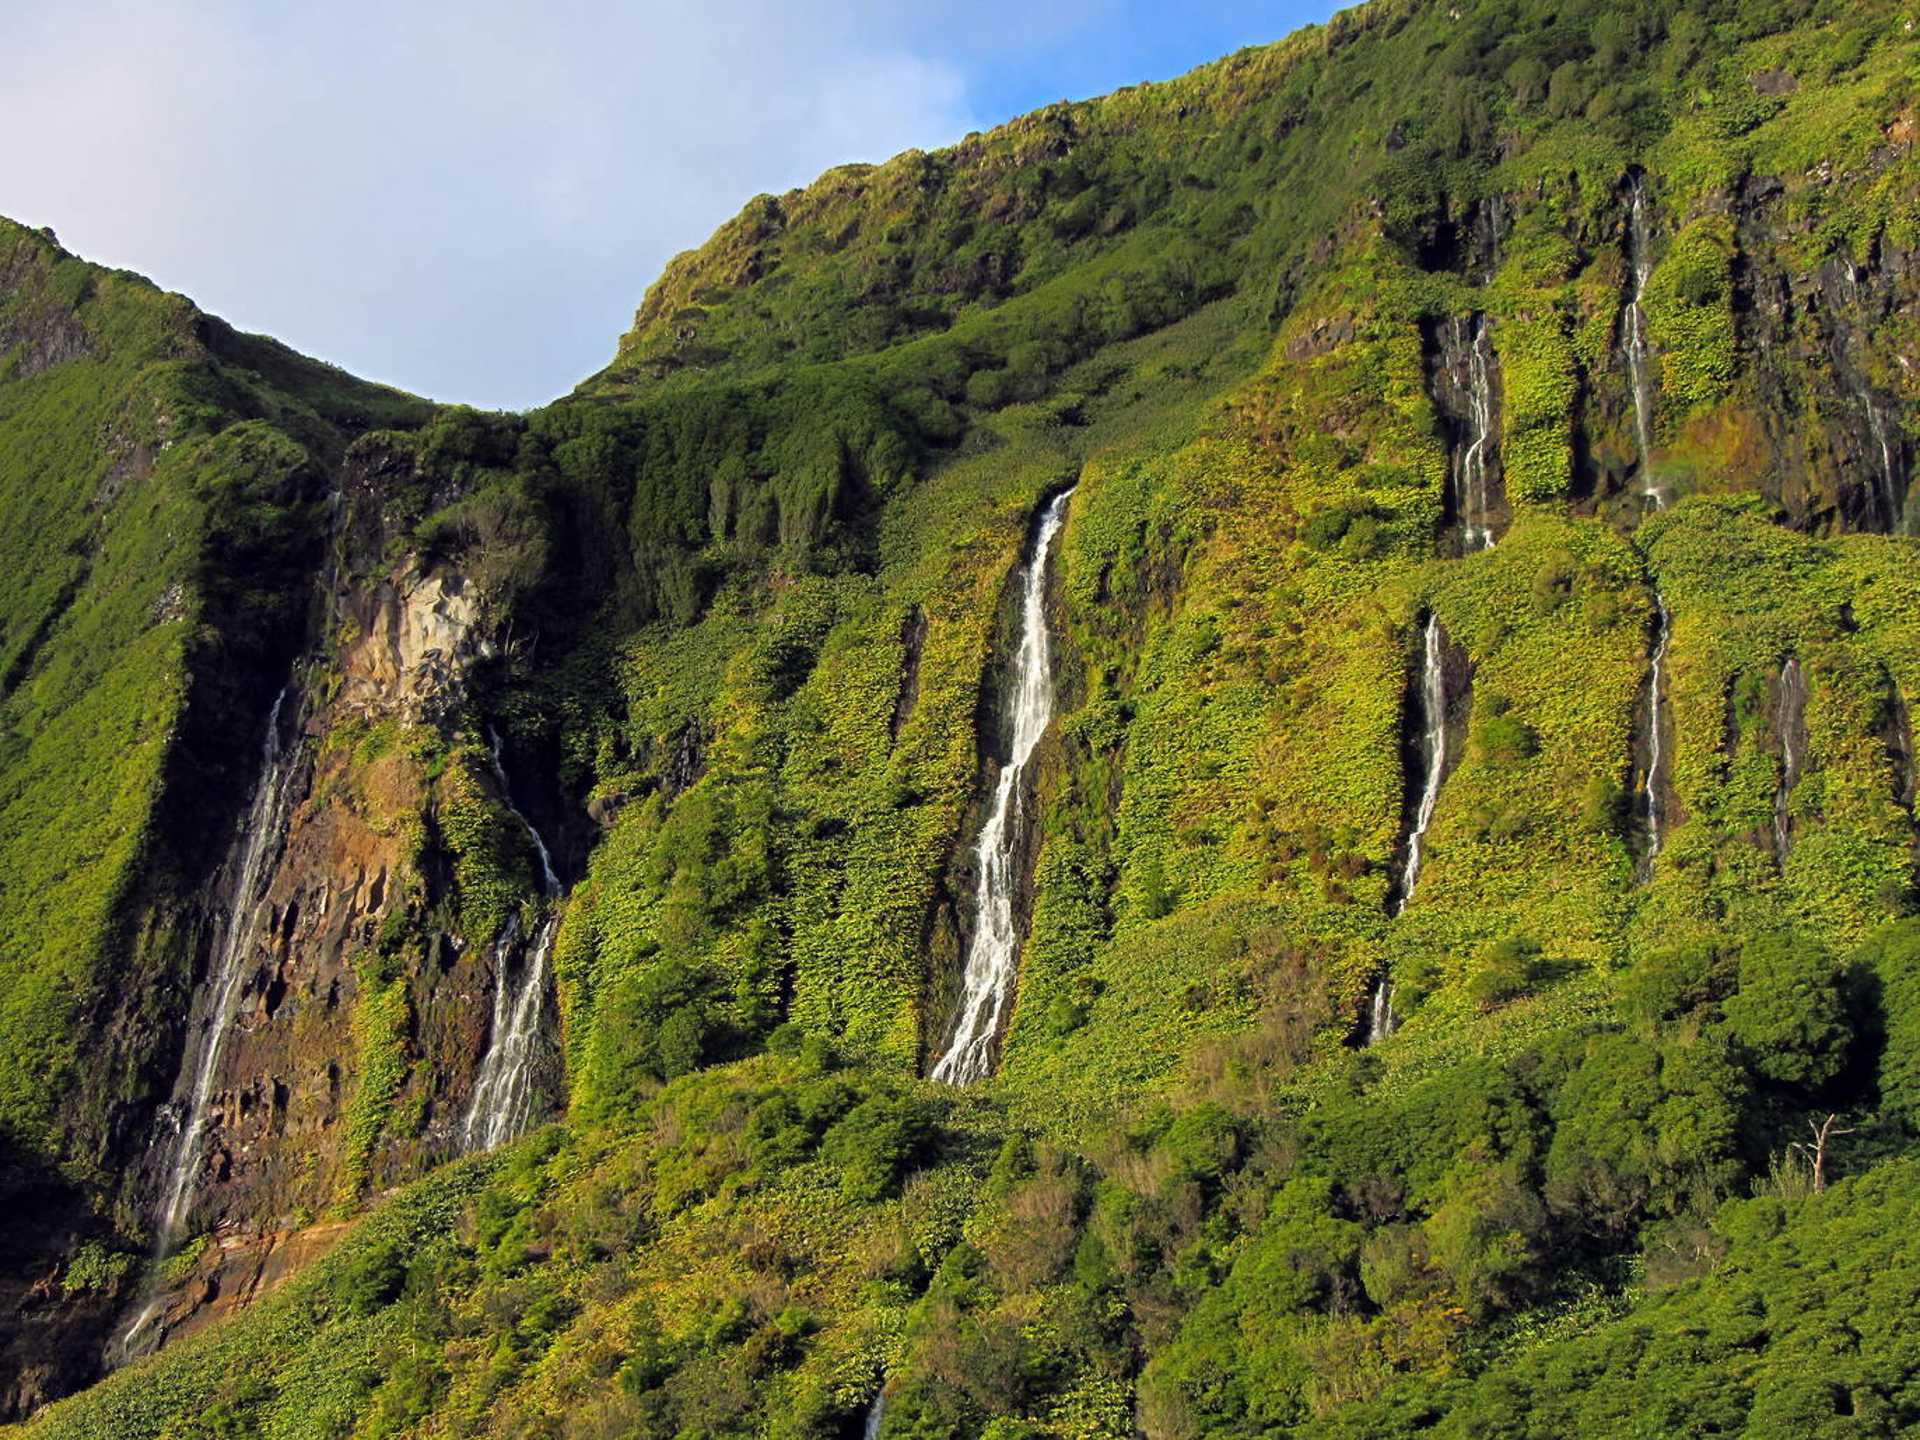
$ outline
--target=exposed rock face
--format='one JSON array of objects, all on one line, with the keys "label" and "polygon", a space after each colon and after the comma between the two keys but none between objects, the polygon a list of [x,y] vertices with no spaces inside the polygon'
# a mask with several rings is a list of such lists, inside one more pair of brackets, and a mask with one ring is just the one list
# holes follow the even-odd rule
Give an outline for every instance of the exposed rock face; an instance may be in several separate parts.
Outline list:
[{"label": "exposed rock face", "polygon": [[456,706],[463,695],[466,670],[475,660],[492,656],[495,647],[479,630],[480,609],[476,588],[458,574],[422,571],[411,562],[396,575],[345,598],[342,614],[359,636],[349,647],[339,702],[341,713],[361,718],[392,717],[411,722],[439,720]]},{"label": "exposed rock face", "polygon": [[1731,199],[1739,243],[1734,309],[1770,467],[1760,481],[1765,492],[1782,506],[1794,527],[1817,532],[1900,529],[1903,522],[1912,446],[1897,418],[1904,407],[1893,385],[1911,386],[1912,358],[1888,352],[1887,322],[1920,302],[1920,267],[1912,256],[1882,242],[1866,265],[1835,255],[1809,271],[1781,254],[1797,236],[1785,217],[1785,189],[1778,181],[1753,180]]},{"label": "exposed rock face", "polygon": [[[461,1115],[485,1041],[489,976],[470,937],[436,932],[405,980],[409,1122],[392,1128],[371,1152],[349,1159],[349,1126],[362,1058],[355,1017],[364,998],[362,968],[392,924],[419,912],[440,877],[421,873],[433,808],[422,766],[404,741],[409,732],[447,724],[463,704],[471,665],[493,653],[478,588],[459,573],[409,560],[344,585],[332,597],[335,683],[327,694],[316,669],[301,719],[304,749],[284,836],[263,895],[215,1068],[180,1236],[209,1236],[205,1257],[182,1287],[160,1301],[168,1340],[263,1294],[328,1243],[328,1232],[301,1230],[300,1217],[324,1213],[368,1184],[399,1180],[457,1151]],[[159,1188],[178,1101],[161,1112],[135,1192],[141,1204]]]},{"label": "exposed rock face", "polygon": [[20,380],[33,378],[70,361],[96,353],[96,345],[74,309],[39,289],[39,255],[23,247],[9,258],[0,254],[0,297],[16,294],[21,298],[10,314],[0,310],[0,378]]},{"label": "exposed rock face", "polygon": [[186,1282],[165,1302],[158,1319],[169,1343],[180,1340],[266,1297],[308,1265],[324,1257],[351,1227],[350,1222],[330,1221],[295,1230],[254,1233],[231,1228],[218,1233],[199,1253]]},{"label": "exposed rock face", "polygon": [[[311,766],[275,872],[233,1030],[219,1064],[196,1207],[203,1228],[234,1225],[273,1226],[295,1211],[320,1212],[334,1199],[341,1178],[342,1124],[355,1081],[353,1048],[340,1042],[351,1029],[359,987],[355,961],[377,945],[381,924],[406,902],[405,887],[418,884],[410,828],[426,804],[418,766],[399,748],[371,759],[329,739],[347,727],[439,721],[459,705],[470,664],[492,648],[479,632],[476,590],[455,573],[421,573],[412,562],[341,597],[340,610],[358,632],[339,655],[340,684],[331,702],[307,720]],[[420,1132],[407,1148],[417,1155],[449,1152],[485,1022],[485,978],[474,966],[439,964],[413,977],[411,1000],[421,1022],[418,1043],[435,1051],[430,1073],[445,1094],[428,1103]],[[445,936],[439,949],[448,961],[468,948],[465,941]]]}]

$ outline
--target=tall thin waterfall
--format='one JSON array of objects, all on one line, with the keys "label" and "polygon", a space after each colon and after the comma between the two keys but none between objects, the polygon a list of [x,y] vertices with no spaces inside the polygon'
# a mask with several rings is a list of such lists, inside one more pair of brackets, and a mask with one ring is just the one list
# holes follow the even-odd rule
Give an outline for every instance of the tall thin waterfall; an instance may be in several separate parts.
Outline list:
[{"label": "tall thin waterfall", "polygon": [[[1651,349],[1643,301],[1653,267],[1647,216],[1647,194],[1644,174],[1635,171],[1629,183],[1629,257],[1635,286],[1622,318],[1621,339],[1631,381],[1642,497],[1654,511],[1664,507],[1665,497],[1654,474],[1652,464],[1654,410]],[[1655,642],[1651,659],[1646,721],[1649,742],[1649,763],[1642,800],[1642,815],[1648,838],[1647,866],[1651,866],[1663,843],[1662,793],[1666,783],[1667,758],[1660,724],[1667,690],[1664,671],[1671,639],[1671,616],[1663,595],[1656,589],[1653,595],[1657,614]]]},{"label": "tall thin waterfall", "polygon": [[878,1440],[883,1427],[886,1405],[886,1395],[884,1388],[875,1395],[866,1415],[863,1430],[864,1440]]},{"label": "tall thin waterfall", "polygon": [[1655,592],[1656,615],[1646,718],[1649,760],[1641,806],[1648,842],[1647,860],[1649,865],[1659,852],[1663,841],[1663,820],[1662,798],[1668,763],[1661,723],[1666,700],[1664,670],[1671,639],[1671,616],[1663,597]]},{"label": "tall thin waterfall", "polygon": [[1791,842],[1790,796],[1804,774],[1806,740],[1805,729],[1805,710],[1807,695],[1804,674],[1797,657],[1790,657],[1784,664],[1779,678],[1775,725],[1781,744],[1781,777],[1776,793],[1773,822],[1776,856],[1784,864]]},{"label": "tall thin waterfall", "polygon": [[[499,736],[490,733],[490,763],[501,796],[530,839],[538,859],[545,910],[523,948],[520,916],[512,915],[495,940],[492,953],[495,981],[488,1049],[479,1069],[463,1131],[464,1146],[469,1151],[490,1149],[516,1138],[527,1129],[543,1099],[540,1081],[550,1050],[545,1020],[551,954],[559,925],[558,901],[563,891],[542,835],[514,804],[502,762]],[[512,974],[514,957],[524,949],[525,958],[517,980]]]},{"label": "tall thin waterfall", "polygon": [[[1886,534],[1895,534],[1903,531],[1903,458],[1900,441],[1890,429],[1890,419],[1887,410],[1876,395],[1862,365],[1856,361],[1854,365],[1841,367],[1838,376],[1854,393],[1864,414],[1869,434],[1880,455],[1877,499]],[[1859,269],[1849,260],[1844,267],[1847,284],[1857,304],[1864,300]],[[1852,337],[1851,344],[1857,345],[1861,338],[1849,327],[1847,331]]]},{"label": "tall thin waterfall", "polygon": [[1881,453],[1880,498],[1886,522],[1887,533],[1893,534],[1902,532],[1901,475],[1900,456],[1889,428],[1889,418],[1884,407],[1867,390],[1864,400],[1870,431]]},{"label": "tall thin waterfall", "polygon": [[1015,662],[1011,713],[1012,743],[976,847],[977,881],[974,903],[974,929],[965,960],[963,992],[947,1049],[930,1074],[936,1080],[963,1086],[990,1073],[1003,1016],[1015,985],[1020,938],[1015,909],[1029,820],[1025,813],[1026,769],[1053,715],[1054,679],[1044,603],[1048,556],[1063,523],[1071,489],[1053,498],[1043,513],[1023,575],[1019,646]]},{"label": "tall thin waterfall", "polygon": [[196,995],[204,999],[198,1026],[189,1032],[175,1088],[176,1104],[184,1103],[181,1121],[169,1158],[149,1276],[142,1294],[145,1302],[105,1353],[109,1365],[123,1364],[157,1348],[165,1338],[166,1295],[160,1291],[158,1262],[170,1255],[181,1238],[193,1201],[202,1165],[208,1108],[265,906],[265,896],[297,796],[295,782],[304,748],[304,737],[297,733],[291,746],[282,741],[282,716],[296,683],[291,681],[278,693],[270,712],[251,804],[225,863],[227,905],[218,922],[209,970]]},{"label": "tall thin waterfall", "polygon": [[1493,512],[1488,456],[1494,425],[1489,327],[1485,316],[1456,318],[1456,342],[1468,357],[1468,389],[1472,438],[1457,460],[1455,484],[1466,553],[1489,549],[1494,545]]},{"label": "tall thin waterfall", "polygon": [[1389,980],[1382,977],[1375,990],[1370,1011],[1368,1045],[1376,1045],[1390,1037],[1398,1027],[1399,1019],[1392,1006],[1393,988]]},{"label": "tall thin waterfall", "polygon": [[1394,914],[1402,912],[1413,897],[1422,862],[1424,837],[1433,817],[1446,766],[1446,725],[1447,697],[1444,664],[1444,640],[1437,615],[1430,613],[1423,634],[1422,688],[1423,732],[1421,754],[1424,767],[1423,786],[1410,834]]},{"label": "tall thin waterfall", "polygon": [[1622,345],[1629,369],[1635,412],[1635,430],[1640,466],[1641,494],[1657,509],[1664,501],[1652,471],[1653,423],[1652,360],[1647,320],[1643,302],[1653,267],[1647,217],[1647,195],[1644,175],[1636,170],[1629,185],[1629,257],[1635,286],[1621,323]]},{"label": "tall thin waterfall", "polygon": [[276,697],[269,717],[253,799],[229,862],[229,904],[221,921],[204,990],[207,999],[197,1035],[190,1035],[180,1074],[190,1077],[183,1125],[174,1152],[160,1216],[160,1243],[163,1250],[179,1237],[194,1198],[210,1098],[259,926],[273,863],[283,843],[295,795],[294,781],[303,749],[302,736],[287,746],[282,739],[282,713],[294,687],[291,681]]}]

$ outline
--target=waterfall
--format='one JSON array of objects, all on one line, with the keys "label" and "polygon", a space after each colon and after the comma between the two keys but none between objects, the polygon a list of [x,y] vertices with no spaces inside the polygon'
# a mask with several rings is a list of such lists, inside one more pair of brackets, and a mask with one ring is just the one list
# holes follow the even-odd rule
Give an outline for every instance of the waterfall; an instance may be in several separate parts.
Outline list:
[{"label": "waterfall", "polygon": [[1421,753],[1424,770],[1423,785],[1407,847],[1394,913],[1401,913],[1412,898],[1421,867],[1424,837],[1433,817],[1446,766],[1446,722],[1447,698],[1444,668],[1444,641],[1437,615],[1430,613],[1423,633],[1421,702],[1423,726]]},{"label": "waterfall", "polygon": [[[1870,438],[1881,454],[1877,498],[1887,534],[1902,533],[1902,464],[1901,443],[1890,433],[1887,409],[1876,396],[1866,373],[1864,360],[1858,357],[1851,365],[1843,363],[1844,354],[1862,344],[1862,336],[1857,329],[1842,322],[1839,327],[1842,340],[1836,347],[1835,359],[1840,362],[1840,378],[1853,392],[1865,417]],[[1844,272],[1855,306],[1863,304],[1860,270],[1851,260],[1846,260]],[[1902,356],[1900,363],[1905,367],[1907,362]]]},{"label": "waterfall", "polygon": [[[198,1029],[189,1032],[174,1093],[186,1106],[172,1148],[160,1209],[149,1278],[142,1294],[146,1302],[107,1350],[107,1363],[118,1366],[153,1351],[165,1340],[166,1295],[157,1293],[159,1266],[180,1239],[194,1198],[212,1092],[265,905],[265,892],[289,823],[304,746],[301,735],[289,746],[282,742],[282,715],[296,682],[289,680],[271,706],[252,798],[245,821],[233,841],[222,872],[227,878],[227,903],[217,929],[208,972],[196,996],[205,998]],[[162,1114],[181,1114],[170,1106]]]},{"label": "waterfall", "polygon": [[1776,857],[1784,864],[1791,842],[1790,794],[1802,777],[1805,760],[1805,708],[1807,695],[1803,671],[1797,657],[1791,657],[1784,663],[1779,679],[1775,723],[1781,745],[1781,778],[1776,792],[1773,823]]},{"label": "waterfall", "polygon": [[1489,329],[1484,315],[1455,319],[1456,342],[1468,357],[1468,392],[1472,439],[1456,462],[1456,495],[1464,536],[1464,547],[1467,553],[1493,548],[1493,515],[1488,458],[1494,424]]},{"label": "waterfall", "polygon": [[511,973],[516,955],[521,951],[522,926],[518,915],[511,916],[494,941],[492,954],[495,982],[488,1048],[479,1068],[462,1137],[467,1151],[490,1149],[518,1137],[529,1126],[542,1099],[541,1082],[549,1051],[545,1020],[550,960],[559,922],[557,903],[563,891],[542,835],[513,803],[501,756],[499,735],[489,731],[490,766],[504,802],[530,840],[539,861],[541,891],[546,907],[524,949],[525,957],[517,983]]},{"label": "waterfall", "polygon": [[1870,430],[1881,454],[1881,505],[1885,516],[1887,533],[1896,534],[1902,531],[1900,456],[1890,433],[1888,417],[1884,408],[1873,396],[1871,391],[1863,388],[1864,402]]},{"label": "waterfall", "polygon": [[867,1413],[863,1430],[864,1440],[878,1440],[882,1430],[886,1405],[886,1397],[884,1389],[876,1393]]},{"label": "waterfall", "polygon": [[1635,429],[1643,497],[1657,510],[1664,500],[1652,472],[1653,414],[1651,351],[1643,300],[1653,268],[1646,212],[1647,197],[1644,173],[1635,170],[1629,186],[1629,257],[1634,283],[1633,294],[1625,310],[1621,328],[1624,354],[1629,368],[1635,412]]},{"label": "waterfall", "polygon": [[[1652,355],[1643,300],[1653,268],[1647,216],[1647,191],[1644,173],[1636,170],[1629,181],[1628,247],[1634,287],[1621,322],[1622,348],[1629,368],[1635,415],[1635,430],[1642,498],[1654,511],[1664,507],[1665,497],[1652,471],[1653,421]],[[1667,762],[1660,721],[1665,700],[1665,667],[1671,635],[1671,616],[1663,596],[1656,587],[1654,598],[1657,620],[1648,691],[1647,732],[1649,739],[1649,760],[1641,809],[1648,842],[1646,861],[1649,869],[1663,842],[1661,802]]]},{"label": "waterfall", "polygon": [[1371,1009],[1368,1042],[1369,1046],[1376,1045],[1391,1036],[1398,1027],[1398,1018],[1392,1007],[1393,987],[1388,979],[1382,978],[1374,993]]},{"label": "waterfall", "polygon": [[229,861],[229,902],[219,929],[203,991],[207,998],[198,1038],[190,1036],[182,1063],[182,1078],[191,1073],[184,1122],[174,1154],[160,1214],[160,1244],[163,1251],[180,1235],[193,1199],[210,1097],[258,928],[273,864],[284,839],[295,794],[294,780],[303,751],[302,739],[283,746],[280,719],[294,683],[290,681],[275,699],[269,717],[253,799]]},{"label": "waterfall", "polygon": [[162,1323],[169,1298],[163,1294],[152,1296],[107,1350],[108,1364],[115,1368],[154,1352],[166,1338],[166,1326]]},{"label": "waterfall", "polygon": [[1428,396],[1443,423],[1448,452],[1444,523],[1459,532],[1461,554],[1472,554],[1494,547],[1497,527],[1507,508],[1499,467],[1498,404],[1498,362],[1492,341],[1494,329],[1485,313],[1472,313],[1421,323],[1421,335]]},{"label": "waterfall", "polygon": [[1045,610],[1045,586],[1049,553],[1063,523],[1070,489],[1053,498],[1043,513],[1022,578],[1019,646],[1015,661],[1011,711],[1012,742],[976,846],[977,880],[974,903],[974,928],[964,965],[963,992],[947,1049],[931,1072],[933,1079],[961,1086],[988,1075],[1005,1010],[1014,988],[1020,938],[1014,909],[1030,819],[1024,813],[1027,766],[1054,713],[1054,684]]},{"label": "waterfall", "polygon": [[1664,670],[1671,639],[1671,615],[1663,598],[1656,590],[1654,598],[1656,607],[1655,638],[1651,660],[1646,718],[1649,760],[1642,799],[1642,813],[1648,840],[1647,861],[1649,865],[1659,853],[1663,840],[1662,792],[1666,782],[1667,757],[1663,740],[1661,721],[1666,699]]}]

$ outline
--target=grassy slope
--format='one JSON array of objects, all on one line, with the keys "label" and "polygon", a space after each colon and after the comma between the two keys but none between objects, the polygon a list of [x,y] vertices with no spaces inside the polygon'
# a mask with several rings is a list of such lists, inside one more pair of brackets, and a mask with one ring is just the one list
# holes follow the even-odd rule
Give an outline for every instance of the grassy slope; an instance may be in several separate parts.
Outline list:
[{"label": "grassy slope", "polygon": [[[1912,159],[1875,153],[1911,105],[1915,48],[1894,5],[1544,19],[1528,7],[1379,5],[1280,47],[757,205],[658,286],[610,369],[477,463],[544,513],[565,564],[526,603],[542,659],[502,674],[495,703],[573,792],[625,801],[570,902],[558,954],[576,1113],[400,1246],[384,1237],[428,1200],[397,1201],[299,1292],[49,1414],[33,1433],[196,1434],[192,1398],[243,1360],[258,1378],[217,1416],[241,1434],[845,1434],[886,1373],[891,1434],[1126,1435],[1137,1376],[1149,1433],[1397,1434],[1441,1419],[1465,1433],[1608,1433],[1657,1390],[1680,1424],[1777,1434],[1791,1402],[1884,1434],[1916,1418],[1877,1304],[1848,1401],[1789,1394],[1800,1332],[1754,1343],[1749,1296],[1859,1263],[1850,1235],[1899,1232],[1905,1137],[1873,1033],[1894,1006],[1813,967],[1794,1012],[1853,1005],[1854,1067],[1811,1078],[1767,1074],[1738,999],[1771,992],[1742,947],[1786,926],[1842,955],[1909,904],[1912,828],[1881,733],[1891,696],[1920,686],[1907,539],[1791,533],[1751,494],[1752,358],[1737,345],[1724,196],[1747,172],[1781,175],[1797,263],[1914,242]],[[939,998],[925,971],[955,953],[938,905],[976,783],[974,712],[1006,576],[1037,498],[1077,475],[1057,601],[1072,655],[1071,707],[1046,755],[1039,898],[1002,1079],[957,1098],[906,1081]],[[1504,375],[1503,455],[1515,522],[1495,551],[1435,560],[1447,452],[1422,376],[1419,322],[1474,309],[1493,315]],[[1389,924],[1383,903],[1401,818],[1400,707],[1415,619],[1431,607],[1474,666],[1474,738],[1443,795],[1416,904]],[[1662,367],[1659,448],[1684,498],[1644,526],[1584,469],[1631,448],[1611,338],[1624,281],[1617,184],[1635,160],[1652,175],[1664,220],[1649,307]],[[1674,786],[1686,816],[1644,887],[1621,818],[1655,582],[1673,609]],[[1764,684],[1790,653],[1808,669],[1811,760],[1785,868],[1762,846],[1778,770]],[[1857,1114],[1853,1180],[1823,1198],[1770,1160],[1825,1105]],[[1483,287],[1432,263],[1473,199],[1508,195],[1513,226]],[[1342,1044],[1377,976],[1391,972],[1407,1022],[1390,1044],[1360,1055]],[[657,1077],[758,1047],[780,1005],[814,1041],[658,1085]],[[913,710],[891,734],[914,608],[927,619]],[[1480,985],[1516,936],[1541,948],[1515,988]],[[705,769],[685,795],[663,788],[692,733]],[[1760,97],[1747,77],[1781,67],[1802,78],[1793,96]],[[1874,339],[1888,385],[1902,344],[1899,318]],[[1647,1390],[1606,1378],[1632,1348]],[[1723,1363],[1722,1331],[1767,1383]]]}]

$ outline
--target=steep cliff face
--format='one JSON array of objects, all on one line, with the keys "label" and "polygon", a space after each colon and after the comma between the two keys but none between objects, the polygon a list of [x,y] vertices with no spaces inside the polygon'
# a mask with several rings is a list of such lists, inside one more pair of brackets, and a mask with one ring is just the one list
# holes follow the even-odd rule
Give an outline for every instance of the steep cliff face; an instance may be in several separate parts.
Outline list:
[{"label": "steep cliff face", "polygon": [[[1920,388],[1912,20],[1900,6],[1678,5],[1582,13],[1382,0],[1277,47],[755,204],[649,294],[613,364],[572,398],[523,418],[368,407],[356,426],[297,363],[181,311],[168,341],[207,373],[62,481],[69,510],[131,505],[185,462],[237,480],[290,563],[234,565],[246,527],[203,528],[209,561],[183,581],[158,569],[114,655],[199,615],[202,644],[161,676],[235,701],[175,706],[147,806],[180,860],[129,859],[89,965],[131,953],[141,977],[58,1035],[86,1078],[61,1150],[29,1107],[6,1111],[9,1140],[85,1221],[16,1230],[21,1410],[86,1377],[105,1327],[153,1311],[162,1353],[48,1414],[42,1434],[167,1435],[230,1374],[253,1377],[216,1418],[268,1434],[779,1434],[1148,1435],[1486,1433],[1498,1422],[1618,1434],[1610,1357],[1633,1353],[1648,1395],[1714,1395],[1727,1432],[1791,1433],[1815,1331],[1862,1336],[1846,1413],[1920,1425],[1887,1366],[1893,1312],[1807,1294],[1729,1339],[1699,1315],[1797,1285],[1796,1244],[1849,1265],[1899,1228],[1913,1129],[1909,978],[1916,834],[1906,704],[1920,689],[1920,575],[1906,526]],[[517,1012],[531,1017],[565,1125],[457,1164],[484,1059]],[[119,554],[104,539],[1,616],[23,696],[61,684],[66,617]],[[19,285],[4,406],[116,349],[37,281]],[[987,890],[1012,941],[987,1065],[936,1085]],[[1011,695],[1044,693],[998,887],[976,883],[1013,737]],[[177,1226],[163,1221],[196,1037],[225,1014]],[[272,754],[288,785],[251,904],[234,899],[241,824]],[[1794,1150],[1831,1114],[1871,1140],[1834,1152],[1835,1196]],[[249,910],[229,1005],[210,978],[238,908]],[[1645,1349],[1648,1324],[1713,1346],[1712,1364]],[[1071,487],[1035,591],[1034,536]],[[277,616],[273,644],[233,648],[257,613]],[[260,740],[290,674],[278,751]]]},{"label": "steep cliff face", "polygon": [[5,1289],[22,1322],[9,1332],[7,1401],[17,1413],[95,1368],[98,1335],[125,1267],[111,1264],[86,1287],[66,1284],[57,1256],[138,1232],[133,1176],[175,1063],[206,898],[217,886],[225,839],[245,802],[266,710],[309,629],[329,491],[349,437],[374,424],[416,423],[427,407],[229,329],[137,279],[88,266],[61,251],[50,235],[0,223],[0,429],[8,546],[4,591],[5,779],[7,998],[0,1024],[0,1105],[9,1211],[19,1218],[5,1240]]},{"label": "steep cliff face", "polygon": [[498,604],[458,564],[425,557],[385,507],[415,465],[405,437],[375,436],[348,452],[332,504],[330,554],[312,571],[316,624],[269,718],[271,734],[198,932],[195,996],[172,1090],[122,1200],[155,1234],[156,1258],[143,1283],[123,1287],[122,1331],[109,1358],[153,1348],[269,1291],[339,1233],[330,1217],[469,1148],[465,1121],[489,1033],[489,996],[514,950],[498,940],[515,928],[529,858],[473,704],[473,676],[498,658]]}]

